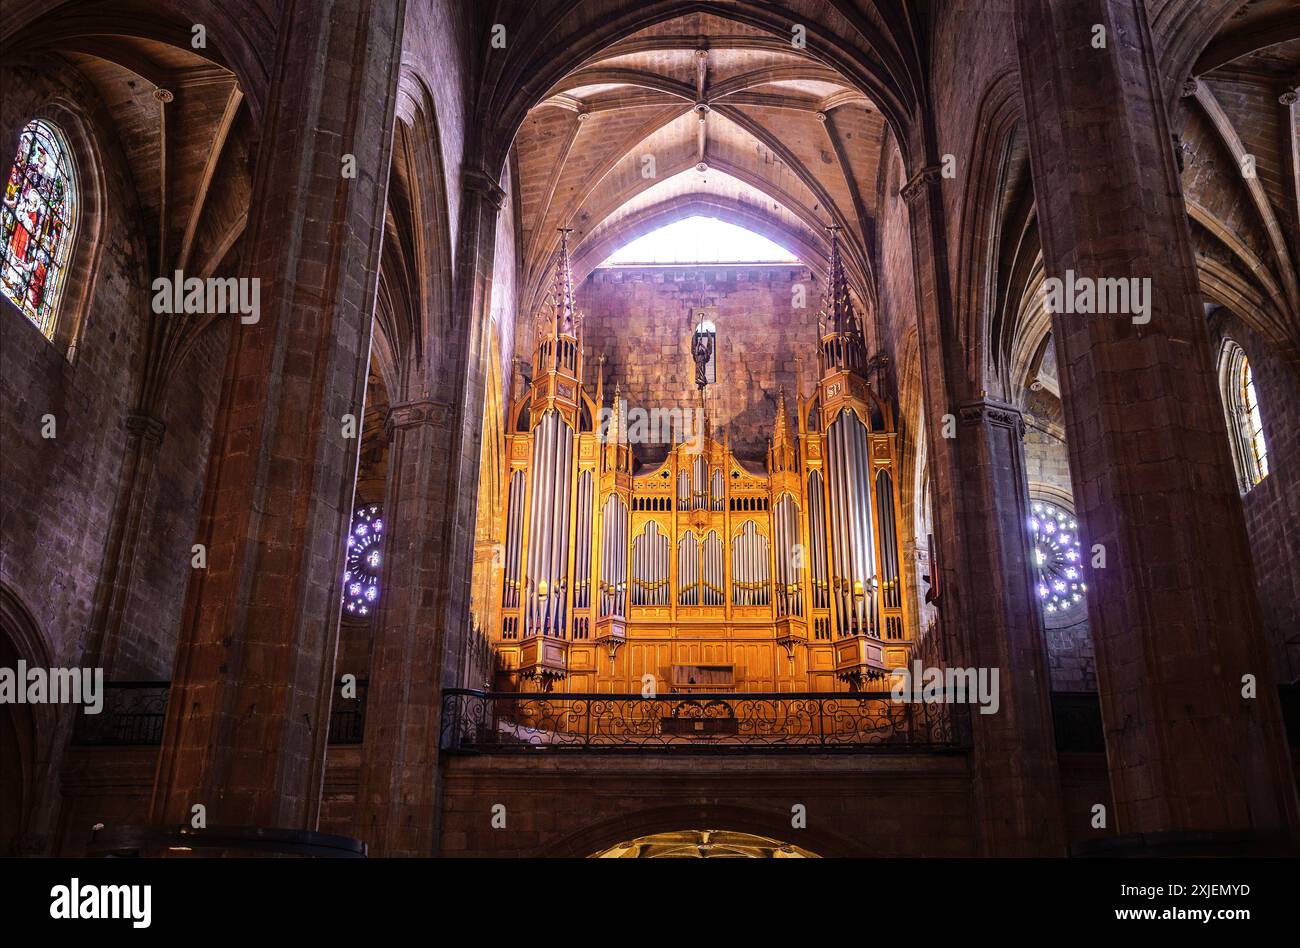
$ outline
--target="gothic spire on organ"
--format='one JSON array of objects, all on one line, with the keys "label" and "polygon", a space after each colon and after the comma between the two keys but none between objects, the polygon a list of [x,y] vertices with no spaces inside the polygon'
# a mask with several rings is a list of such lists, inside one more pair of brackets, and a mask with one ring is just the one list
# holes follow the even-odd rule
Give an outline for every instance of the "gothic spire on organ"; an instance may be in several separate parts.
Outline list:
[{"label": "gothic spire on organ", "polygon": [[560,259],[557,264],[552,293],[554,331],[556,335],[578,335],[581,317],[577,312],[574,304],[572,275],[568,244],[568,238],[571,228],[559,228],[561,235]]},{"label": "gothic spire on organ", "polygon": [[862,374],[866,363],[866,345],[861,321],[853,305],[850,289],[839,246],[839,225],[830,225],[830,258],[826,289],[818,317],[822,338],[820,357],[822,375],[832,372],[845,371]]}]

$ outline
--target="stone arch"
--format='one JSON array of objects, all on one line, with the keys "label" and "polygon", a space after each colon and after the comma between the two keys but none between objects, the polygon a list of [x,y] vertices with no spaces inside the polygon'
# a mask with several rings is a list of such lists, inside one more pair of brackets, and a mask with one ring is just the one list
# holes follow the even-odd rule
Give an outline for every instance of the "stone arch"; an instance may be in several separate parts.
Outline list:
[{"label": "stone arch", "polygon": [[405,65],[399,78],[400,106],[394,129],[393,168],[390,178],[385,239],[381,272],[385,305],[376,309],[375,336],[390,393],[396,401],[405,398],[406,387],[417,377],[425,377],[441,358],[440,342],[448,330],[452,311],[452,244],[448,185],[445,173],[440,121],[434,96],[422,78]]},{"label": "stone arch", "polygon": [[[7,4],[0,22],[0,45],[7,53],[18,47],[74,50],[90,44],[95,55],[105,55],[124,37],[147,39],[188,50],[233,73],[237,77],[256,123],[260,125],[267,103],[276,46],[277,25],[271,15],[251,16],[248,9],[218,0],[159,0],[145,4],[123,2],[96,5],[83,11],[67,9],[64,0],[36,0],[26,3]],[[206,47],[197,49],[192,46],[192,28],[199,23],[206,27]]]},{"label": "stone arch", "polygon": [[1147,6],[1151,11],[1149,19],[1152,33],[1159,37],[1160,62],[1159,67],[1167,107],[1171,107],[1182,93],[1182,85],[1192,74],[1196,61],[1222,27],[1242,5],[1241,0],[1199,0],[1195,3],[1180,3],[1173,0],[1157,0]]},{"label": "stone arch", "polygon": [[794,843],[823,857],[846,858],[884,854],[867,852],[860,844],[832,832],[813,828],[795,829],[791,827],[790,814],[776,809],[769,812],[726,804],[682,804],[638,811],[592,824],[540,848],[537,855],[544,857],[582,858],[600,852],[628,839],[691,828],[731,830]]},{"label": "stone arch", "polygon": [[[6,704],[0,705],[0,771],[6,775],[0,783],[0,856],[17,855],[46,849],[36,825],[40,816],[38,808],[51,809],[51,763],[60,723],[57,706],[46,704]],[[53,662],[46,640],[31,612],[13,589],[0,581],[0,667],[15,669],[21,660],[31,667],[49,668]]]},{"label": "stone arch", "polygon": [[1023,115],[1018,76],[1008,69],[992,80],[982,98],[974,125],[977,130],[966,166],[968,175],[959,216],[957,278],[954,309],[960,343],[955,350],[965,353],[966,364],[948,368],[961,371],[951,381],[968,386],[973,391],[994,391],[1005,386],[999,375],[999,337],[1008,332],[999,325],[1000,302],[1006,298],[1006,288],[999,285],[999,252],[1004,236],[1004,193],[1008,183],[1015,133]]},{"label": "stone arch", "polygon": [[[792,24],[805,26],[806,45],[801,51],[831,69],[875,102],[902,142],[910,139],[904,132],[921,105],[913,91],[924,86],[921,56],[901,29],[896,33],[883,25],[889,21],[840,6],[825,12],[835,14],[833,23],[796,4],[781,8],[752,0],[724,4],[711,0],[654,0],[650,2],[629,2],[603,19],[599,29],[585,19],[573,23],[569,35],[557,40],[552,31],[570,26],[563,16],[525,38],[518,56],[485,77],[485,115],[498,116],[495,126],[485,126],[479,152],[493,178],[504,165],[509,148],[529,109],[554,93],[566,77],[605,48],[641,30],[692,13],[702,13],[755,28],[769,34],[772,41],[790,45]],[[862,38],[865,45],[854,45],[846,38],[851,32]],[[868,68],[866,63],[880,63],[879,72]]]},{"label": "stone arch", "polygon": [[603,260],[623,245],[674,222],[696,215],[715,217],[754,232],[770,239],[796,255],[800,263],[811,268],[819,279],[824,279],[828,264],[828,245],[812,243],[804,236],[780,226],[771,219],[741,204],[718,196],[703,194],[689,194],[650,207],[626,220],[612,232],[580,243],[574,253],[573,271],[575,282],[580,281]]}]

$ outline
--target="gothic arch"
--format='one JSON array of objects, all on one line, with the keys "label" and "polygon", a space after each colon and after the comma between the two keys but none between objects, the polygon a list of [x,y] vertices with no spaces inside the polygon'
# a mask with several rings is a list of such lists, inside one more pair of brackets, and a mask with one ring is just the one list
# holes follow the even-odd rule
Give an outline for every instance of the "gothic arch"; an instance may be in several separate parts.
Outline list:
[{"label": "gothic arch", "polygon": [[[383,325],[396,364],[408,363],[422,378],[440,362],[443,336],[451,329],[452,295],[452,248],[448,198],[439,118],[433,96],[425,82],[406,66],[399,80],[403,105],[396,122],[393,165],[388,197],[389,227],[384,246],[385,270],[391,293],[405,305],[393,307]],[[389,384],[395,398],[409,380],[393,378]]]},{"label": "gothic arch", "polygon": [[863,846],[824,829],[791,829],[790,813],[777,810],[767,812],[727,804],[705,805],[684,804],[645,810],[598,822],[544,846],[536,855],[544,857],[580,858],[603,851],[628,839],[691,828],[729,830],[795,842],[820,856],[844,858],[889,855],[881,852],[865,852]]},{"label": "gothic arch", "polygon": [[[499,117],[494,127],[487,129],[479,149],[484,165],[495,178],[529,109],[555,92],[569,75],[604,49],[641,30],[692,13],[702,13],[759,29],[786,48],[791,48],[793,24],[805,27],[806,53],[818,62],[831,68],[875,102],[896,131],[908,125],[919,109],[924,70],[919,51],[912,46],[912,33],[886,17],[872,5],[864,11],[842,0],[834,0],[830,17],[819,18],[798,1],[782,8],[750,0],[725,5],[711,0],[653,0],[649,2],[630,2],[606,17],[596,29],[589,21],[566,17],[580,5],[571,3],[567,10],[553,12],[546,27],[514,41],[517,56],[488,58],[483,75],[483,114]],[[880,63],[879,72],[866,68],[867,62]],[[567,28],[569,33],[556,40],[554,33]]]},{"label": "gothic arch", "polygon": [[573,268],[575,281],[580,281],[611,254],[627,243],[670,224],[697,215],[715,217],[771,239],[797,256],[801,265],[808,266],[819,279],[824,279],[828,264],[828,243],[812,243],[805,235],[795,233],[774,223],[771,219],[738,202],[711,195],[687,194],[647,208],[625,220],[610,233],[598,234],[594,232],[575,249]]},{"label": "gothic arch", "polygon": [[[7,54],[19,46],[81,51],[115,60],[131,68],[142,68],[125,38],[141,38],[188,50],[235,74],[258,125],[266,107],[276,45],[276,24],[267,10],[257,7],[259,15],[249,15],[253,10],[216,0],[151,0],[145,3],[127,0],[80,10],[65,0],[28,0],[6,4],[0,18],[0,50]],[[204,25],[206,46],[198,49],[193,46],[193,25]],[[158,76],[144,76],[151,82]]]},{"label": "gothic arch", "polygon": [[1160,61],[1159,65],[1167,107],[1171,108],[1182,92],[1182,84],[1192,73],[1198,59],[1237,10],[1243,6],[1242,0],[1199,0],[1195,3],[1180,3],[1173,0],[1155,0],[1148,5],[1151,30],[1159,39]]},{"label": "gothic arch", "polygon": [[[973,125],[977,130],[966,166],[966,181],[959,218],[957,273],[954,311],[962,344],[956,348],[966,354],[961,379],[972,391],[986,390],[992,392],[1005,388],[999,339],[1014,334],[1014,327],[1001,326],[1000,310],[1010,291],[1018,253],[1027,223],[1010,216],[1015,210],[1007,199],[1006,190],[1016,184],[1010,179],[1017,131],[1024,115],[1017,74],[1007,69],[992,80],[983,96]],[[1031,186],[1027,180],[1017,185],[1021,189]],[[1020,234],[1009,230],[1019,222]],[[1010,259],[1004,249],[1011,240]]]},{"label": "gothic arch", "polygon": [[[34,841],[28,838],[35,821],[38,794],[49,795],[49,770],[59,724],[58,706],[49,704],[0,704],[0,769],[5,775],[0,792],[0,856],[14,855],[31,847]],[[20,659],[32,667],[49,668],[52,664],[51,655],[44,636],[31,612],[12,588],[0,581],[0,667],[15,668]]]}]

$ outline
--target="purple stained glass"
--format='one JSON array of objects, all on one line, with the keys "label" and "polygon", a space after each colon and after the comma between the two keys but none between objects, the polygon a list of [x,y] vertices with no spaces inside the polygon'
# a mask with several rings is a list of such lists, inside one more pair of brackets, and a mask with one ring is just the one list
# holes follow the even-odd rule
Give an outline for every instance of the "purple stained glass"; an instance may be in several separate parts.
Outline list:
[{"label": "purple stained glass", "polygon": [[1081,567],[1081,542],[1078,536],[1078,523],[1070,513],[1056,504],[1044,501],[1034,501],[1031,506],[1031,515],[1028,522],[1035,579],[1035,590],[1045,614],[1056,615],[1081,607],[1087,587],[1083,579]]},{"label": "purple stained glass", "polygon": [[355,512],[347,543],[344,582],[343,608],[346,615],[368,616],[379,599],[379,580],[382,557],[381,547],[383,535],[383,525],[380,516],[380,506],[371,504],[359,507]]}]

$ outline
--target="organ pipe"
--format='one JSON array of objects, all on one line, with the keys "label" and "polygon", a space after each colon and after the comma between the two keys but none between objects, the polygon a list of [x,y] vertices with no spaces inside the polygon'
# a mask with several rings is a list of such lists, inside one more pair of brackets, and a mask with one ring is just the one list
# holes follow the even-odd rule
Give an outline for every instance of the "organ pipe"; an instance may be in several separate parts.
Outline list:
[{"label": "organ pipe", "polygon": [[627,578],[626,542],[628,510],[620,496],[610,495],[605,504],[603,513],[604,535],[602,539],[602,593],[601,616],[624,616]]},{"label": "organ pipe", "polygon": [[524,472],[517,469],[511,476],[508,498],[508,515],[505,548],[503,560],[504,570],[502,605],[508,609],[518,608],[519,602],[520,566],[524,520],[524,499],[526,488]]},{"label": "organ pipe", "polygon": [[593,511],[593,478],[591,470],[585,470],[579,475],[578,488],[578,515],[576,541],[576,560],[574,572],[574,589],[573,606],[575,610],[587,608],[590,604],[592,519]]},{"label": "organ pipe", "polygon": [[799,508],[790,495],[784,495],[778,501],[773,510],[773,527],[775,543],[776,591],[777,617],[800,616],[803,610],[799,568],[795,562],[795,547],[798,542]]},{"label": "organ pipe", "polygon": [[529,634],[542,634],[563,637],[565,633],[569,529],[572,493],[573,455],[573,429],[560,418],[558,411],[545,412],[533,432],[534,441],[527,568],[529,573],[527,613]]},{"label": "organ pipe", "polygon": [[700,546],[694,535],[689,533],[682,536],[678,544],[678,568],[679,604],[689,606],[699,605],[699,558]]},{"label": "organ pipe", "polygon": [[899,562],[892,478],[887,470],[881,469],[877,475],[877,512],[881,541],[880,558],[881,596],[883,607],[889,609],[901,608],[901,595]]},{"label": "organ pipe", "polygon": [[837,627],[840,635],[877,634],[873,532],[871,525],[871,485],[867,430],[853,411],[845,409],[832,423],[828,432],[827,461],[829,472],[829,504],[832,530],[832,587],[835,592]]},{"label": "organ pipe", "polygon": [[769,564],[769,546],[767,538],[758,531],[754,521],[750,520],[745,523],[741,531],[733,540],[732,564],[733,568],[733,604],[745,606],[768,604]]},{"label": "organ pipe", "polygon": [[826,520],[823,480],[820,471],[813,471],[808,478],[809,520],[813,593],[813,608],[818,609],[829,609],[829,593],[827,580]]}]

